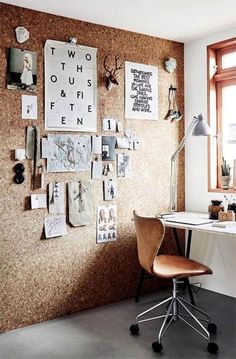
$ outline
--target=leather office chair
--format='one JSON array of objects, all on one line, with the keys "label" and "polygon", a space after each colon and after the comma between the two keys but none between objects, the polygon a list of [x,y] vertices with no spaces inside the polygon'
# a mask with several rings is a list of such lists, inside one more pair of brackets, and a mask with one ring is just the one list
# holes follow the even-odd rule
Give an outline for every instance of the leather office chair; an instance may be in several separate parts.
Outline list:
[{"label": "leather office chair", "polygon": [[[133,215],[136,232],[138,252],[139,261],[141,265],[148,273],[161,278],[172,279],[173,283],[172,296],[141,313],[135,318],[135,323],[131,325],[130,330],[131,334],[136,335],[139,333],[139,323],[162,318],[164,319],[159,332],[157,341],[152,344],[152,347],[155,352],[162,352],[162,338],[171,324],[179,319],[189,326],[208,341],[207,350],[211,353],[217,353],[219,346],[215,343],[211,342],[210,333],[215,333],[217,329],[216,325],[210,322],[210,318],[207,313],[178,296],[177,285],[179,283],[178,279],[188,277],[208,274],[212,274],[211,269],[200,263],[181,256],[158,254],[160,248],[165,235],[165,228],[161,220],[157,218],[145,217],[140,217],[134,210]],[[151,311],[163,305],[167,305],[166,313],[162,315],[149,318],[139,319]],[[202,315],[205,318],[197,318],[189,309],[193,309]],[[200,321],[207,322],[207,330],[203,325]],[[184,314],[180,313],[179,308],[184,309]],[[187,319],[193,320],[190,323]],[[193,324],[197,325],[197,329],[194,325]]]}]

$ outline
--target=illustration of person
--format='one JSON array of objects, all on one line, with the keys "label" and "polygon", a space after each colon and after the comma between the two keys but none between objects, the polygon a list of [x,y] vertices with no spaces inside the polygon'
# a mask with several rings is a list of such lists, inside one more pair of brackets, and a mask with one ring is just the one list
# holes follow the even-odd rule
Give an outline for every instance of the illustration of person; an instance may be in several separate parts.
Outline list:
[{"label": "illustration of person", "polygon": [[103,235],[103,240],[107,240],[107,236],[105,232]]},{"label": "illustration of person", "polygon": [[112,239],[111,234],[109,231],[108,235],[108,239]]},{"label": "illustration of person", "polygon": [[114,240],[116,237],[116,236],[115,232],[113,232],[112,237]]},{"label": "illustration of person", "polygon": [[113,208],[112,206],[109,210],[109,214],[108,221],[110,223],[115,223],[116,221],[115,213]]},{"label": "illustration of person", "polygon": [[100,233],[98,236],[98,240],[101,241],[102,239],[102,235]]},{"label": "illustration of person", "polygon": [[112,199],[115,198],[115,192],[114,187],[112,184],[110,187],[110,195]]},{"label": "illustration of person", "polygon": [[99,230],[106,230],[107,223],[107,219],[105,215],[105,211],[106,210],[102,209],[99,212]]},{"label": "illustration of person", "polygon": [[29,88],[33,83],[32,67],[33,63],[32,56],[30,53],[25,53],[23,59],[23,71],[21,75],[21,87],[24,89]]}]

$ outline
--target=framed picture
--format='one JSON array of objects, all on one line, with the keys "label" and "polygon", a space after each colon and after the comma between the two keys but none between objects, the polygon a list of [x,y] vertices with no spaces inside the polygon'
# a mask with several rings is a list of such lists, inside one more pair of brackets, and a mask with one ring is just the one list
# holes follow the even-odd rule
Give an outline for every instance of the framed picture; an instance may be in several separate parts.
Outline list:
[{"label": "framed picture", "polygon": [[112,179],[107,179],[103,181],[104,195],[104,199],[105,201],[109,201],[115,199],[116,199],[117,195],[117,185],[116,180]]},{"label": "framed picture", "polygon": [[37,76],[37,52],[33,51],[26,50],[14,48],[10,48],[8,55],[8,65],[7,84],[7,88],[13,90],[25,90],[31,92],[36,92]]}]

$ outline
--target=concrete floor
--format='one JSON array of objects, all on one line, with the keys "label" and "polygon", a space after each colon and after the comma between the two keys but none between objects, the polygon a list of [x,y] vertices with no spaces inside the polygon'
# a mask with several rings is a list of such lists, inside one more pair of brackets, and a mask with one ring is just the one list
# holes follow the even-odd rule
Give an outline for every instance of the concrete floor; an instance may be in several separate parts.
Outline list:
[{"label": "concrete floor", "polygon": [[160,327],[160,321],[156,321],[140,324],[140,334],[136,336],[129,335],[129,327],[134,321],[135,316],[140,312],[155,304],[156,300],[160,300],[168,296],[170,292],[166,290],[157,292],[142,296],[139,303],[135,303],[133,299],[81,312],[77,314],[64,317],[1,334],[0,339],[0,359],[7,359],[113,359],[126,359],[173,358],[189,358],[193,359],[210,358],[232,359],[236,357],[236,299],[225,296],[201,289],[195,296],[196,303],[204,310],[210,312],[212,319],[218,326],[218,331],[213,340],[219,345],[218,355],[210,354],[206,351],[207,344],[205,340],[194,332],[182,322],[177,322],[169,328],[162,342],[163,346],[162,354],[153,353],[151,343],[156,340],[158,331]]}]

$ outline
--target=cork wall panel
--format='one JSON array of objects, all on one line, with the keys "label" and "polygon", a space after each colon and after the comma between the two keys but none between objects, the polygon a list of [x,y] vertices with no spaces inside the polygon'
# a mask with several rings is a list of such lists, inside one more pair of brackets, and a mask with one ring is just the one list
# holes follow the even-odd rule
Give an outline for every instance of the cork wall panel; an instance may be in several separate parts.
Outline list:
[{"label": "cork wall panel", "polygon": [[[169,198],[170,158],[184,133],[183,120],[178,123],[174,123],[164,120],[168,107],[168,89],[172,83],[178,88],[177,99],[180,112],[184,111],[183,104],[183,44],[148,36],[29,10],[0,3],[0,21],[2,25],[0,57],[2,73],[0,80],[0,103],[1,107],[0,132],[1,194],[0,198],[1,230],[0,244],[1,252],[1,278],[0,283],[1,301],[1,330],[5,331],[107,303],[117,301],[134,295],[138,280],[139,270],[134,229],[131,219],[133,210],[148,215],[167,210]],[[114,117],[136,132],[140,140],[140,150],[130,152],[132,160],[132,173],[129,179],[117,179],[119,196],[116,201],[118,221],[118,241],[105,244],[96,244],[96,205],[104,205],[101,180],[93,181],[94,203],[93,221],[90,225],[74,228],[67,225],[68,236],[47,240],[43,239],[43,219],[48,213],[46,209],[29,210],[30,182],[32,167],[31,161],[24,161],[26,181],[21,185],[13,184],[14,149],[25,147],[25,126],[35,124],[39,127],[41,136],[45,135],[44,120],[43,47],[47,39],[67,41],[70,36],[76,36],[79,44],[98,48],[98,133],[101,134],[101,123],[105,116]],[[130,120],[124,118],[124,70],[120,71],[119,84],[108,93],[105,87],[105,72],[103,66],[103,57],[109,53],[114,55],[118,51],[122,61],[129,61],[157,66],[159,71],[158,83],[159,87],[159,121]],[[38,63],[37,91],[38,103],[38,121],[21,120],[21,94],[27,94],[23,91],[6,90],[7,58],[7,49],[12,47],[37,51]],[[57,180],[67,182],[71,180],[90,179],[90,173],[51,173],[45,175],[45,188],[50,181]],[[178,209],[184,209],[184,157],[182,152],[179,162]],[[19,25],[26,27],[30,33],[30,39],[22,45],[16,42],[14,30]],[[175,57],[177,61],[177,70],[171,75],[164,70],[163,63],[167,56]],[[164,245],[169,252],[175,249],[168,230]]]}]

